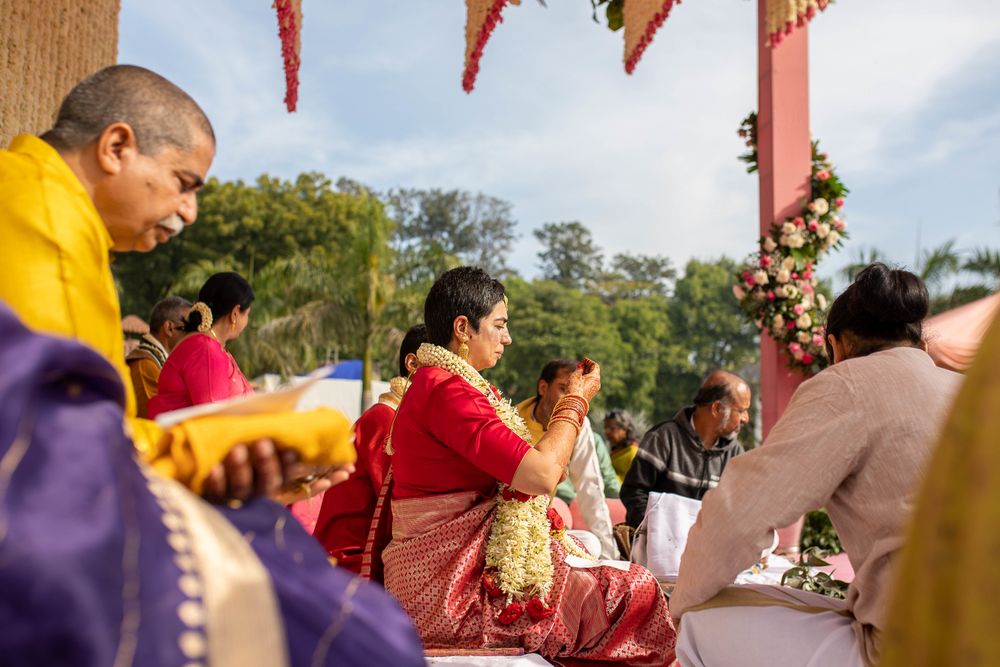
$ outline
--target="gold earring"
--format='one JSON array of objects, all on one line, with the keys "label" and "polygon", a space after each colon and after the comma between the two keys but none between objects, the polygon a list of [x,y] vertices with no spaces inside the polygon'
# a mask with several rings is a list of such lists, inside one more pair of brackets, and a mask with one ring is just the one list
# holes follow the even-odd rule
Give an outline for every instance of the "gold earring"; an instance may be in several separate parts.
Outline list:
[{"label": "gold earring", "polygon": [[458,352],[459,356],[467,362],[469,358],[469,348],[467,344],[468,337],[463,334],[460,339],[460,344]]}]

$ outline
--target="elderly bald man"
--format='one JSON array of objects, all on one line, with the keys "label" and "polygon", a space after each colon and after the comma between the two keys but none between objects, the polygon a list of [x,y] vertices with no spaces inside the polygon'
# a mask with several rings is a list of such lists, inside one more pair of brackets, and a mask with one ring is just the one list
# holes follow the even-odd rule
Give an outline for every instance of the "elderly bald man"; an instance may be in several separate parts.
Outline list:
[{"label": "elderly bald man", "polygon": [[716,486],[727,463],[745,451],[737,439],[740,430],[749,420],[751,392],[748,384],[736,375],[723,371],[715,371],[704,380],[691,405],[681,409],[672,420],[657,425],[644,436],[632,465],[622,485],[620,496],[627,510],[626,523],[637,528],[645,515],[649,492],[671,493],[700,500],[707,491]]}]

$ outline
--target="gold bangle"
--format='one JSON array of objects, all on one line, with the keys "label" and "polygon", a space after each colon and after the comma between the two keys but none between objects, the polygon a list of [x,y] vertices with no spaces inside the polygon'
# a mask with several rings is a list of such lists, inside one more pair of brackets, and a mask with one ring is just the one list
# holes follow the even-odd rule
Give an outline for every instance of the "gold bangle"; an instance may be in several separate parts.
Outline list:
[{"label": "gold bangle", "polygon": [[551,421],[552,417],[558,416],[563,419],[572,420],[581,429],[585,418],[583,414],[576,410],[564,407],[556,411],[555,410],[549,420]]},{"label": "gold bangle", "polygon": [[570,424],[574,428],[576,433],[579,434],[580,428],[576,421],[571,418],[564,416],[553,416],[549,421],[549,428],[554,424],[552,423],[560,422],[564,422]]},{"label": "gold bangle", "polygon": [[578,394],[566,394],[558,400],[554,408],[554,412],[562,407],[566,407],[573,406],[579,408],[582,412],[584,416],[589,412],[589,403],[586,398]]}]

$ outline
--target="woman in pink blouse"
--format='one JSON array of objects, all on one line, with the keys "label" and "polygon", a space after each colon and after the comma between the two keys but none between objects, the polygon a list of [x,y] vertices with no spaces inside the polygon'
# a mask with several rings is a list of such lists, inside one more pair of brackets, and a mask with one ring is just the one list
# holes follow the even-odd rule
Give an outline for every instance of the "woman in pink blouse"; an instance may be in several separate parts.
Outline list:
[{"label": "woman in pink blouse", "polygon": [[248,282],[236,273],[225,272],[213,275],[206,282],[199,293],[198,302],[193,305],[185,321],[186,335],[171,352],[160,374],[157,395],[149,400],[148,410],[150,418],[169,411],[253,393],[251,386],[226,348],[226,343],[239,337],[247,325],[254,292]]}]

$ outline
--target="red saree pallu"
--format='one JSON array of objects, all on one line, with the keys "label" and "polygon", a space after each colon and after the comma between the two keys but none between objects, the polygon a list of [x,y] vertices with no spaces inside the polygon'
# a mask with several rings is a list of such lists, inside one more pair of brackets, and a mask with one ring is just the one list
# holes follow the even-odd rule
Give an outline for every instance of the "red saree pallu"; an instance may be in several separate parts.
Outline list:
[{"label": "red saree pallu", "polygon": [[417,498],[392,499],[392,540],[383,553],[385,588],[396,597],[415,624],[427,649],[521,647],[564,665],[613,662],[649,667],[669,664],[674,658],[675,632],[669,620],[666,601],[653,575],[634,563],[627,572],[609,567],[575,568],[565,563],[566,550],[558,540],[550,539],[554,570],[553,585],[544,602],[556,613],[536,621],[526,612],[509,625],[500,624],[499,617],[507,602],[505,597],[490,597],[483,584],[487,541],[496,511],[495,500],[474,492],[462,492]]}]

